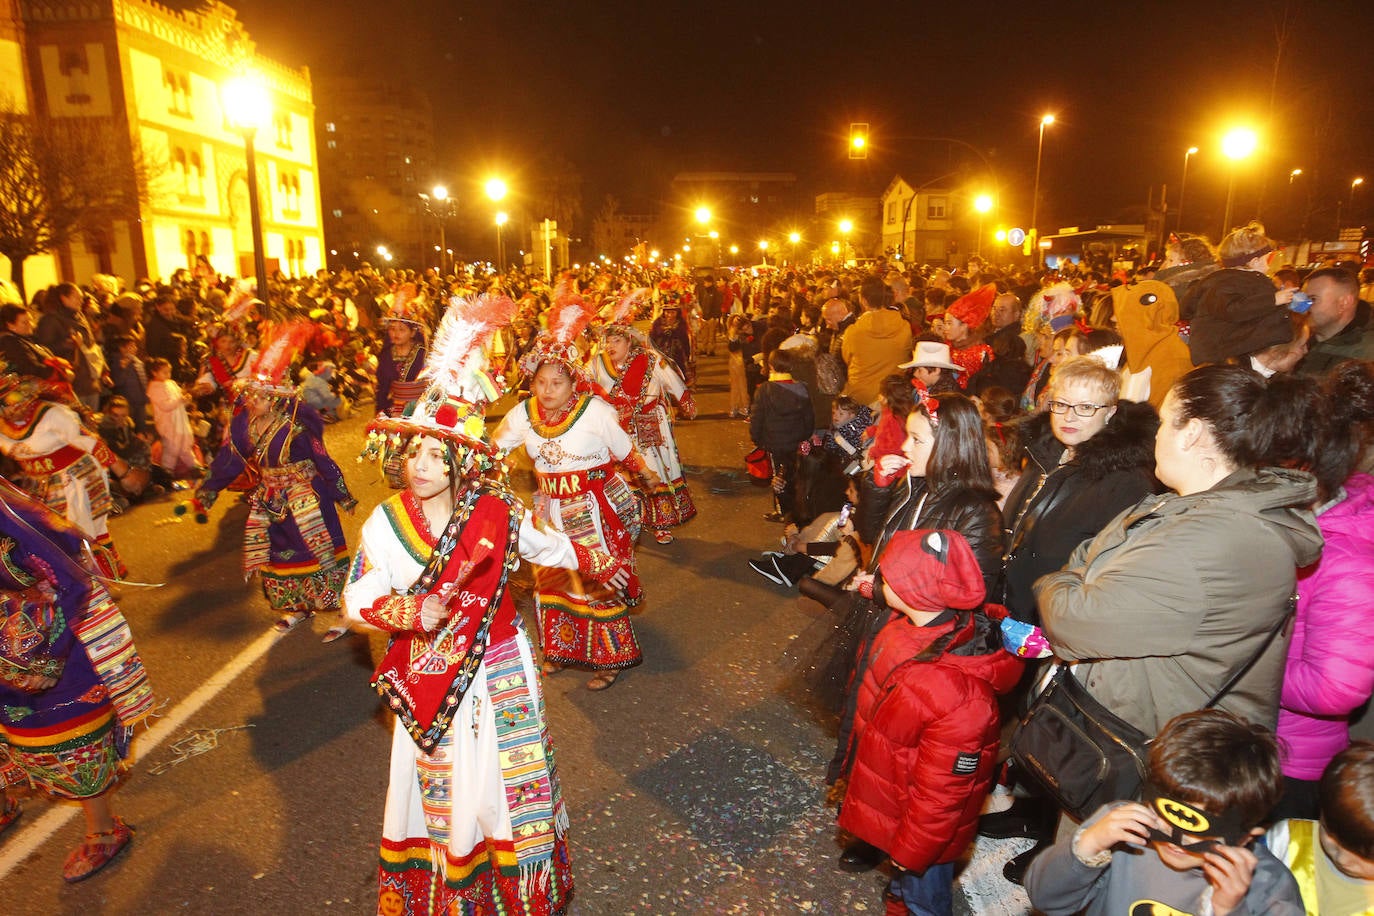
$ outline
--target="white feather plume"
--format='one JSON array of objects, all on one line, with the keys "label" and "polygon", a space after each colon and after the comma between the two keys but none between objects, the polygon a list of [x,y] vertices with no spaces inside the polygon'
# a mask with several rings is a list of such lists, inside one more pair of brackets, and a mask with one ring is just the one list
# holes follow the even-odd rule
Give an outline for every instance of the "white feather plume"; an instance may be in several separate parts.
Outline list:
[{"label": "white feather plume", "polygon": [[426,366],[421,375],[450,396],[476,403],[490,401],[489,379],[484,382],[487,359],[485,349],[497,330],[511,322],[516,310],[516,304],[506,296],[485,294],[474,299],[453,298],[438,327]]}]

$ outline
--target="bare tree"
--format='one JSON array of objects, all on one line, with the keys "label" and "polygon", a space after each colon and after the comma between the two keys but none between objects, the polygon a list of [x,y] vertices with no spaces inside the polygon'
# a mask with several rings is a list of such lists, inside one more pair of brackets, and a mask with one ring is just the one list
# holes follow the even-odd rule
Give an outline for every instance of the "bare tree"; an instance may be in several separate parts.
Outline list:
[{"label": "bare tree", "polygon": [[23,263],[29,257],[49,252],[83,237],[96,252],[109,251],[108,235],[113,220],[134,220],[153,194],[152,187],[166,171],[165,166],[152,165],[142,149],[110,122],[84,118],[50,118],[21,113],[8,106],[0,108],[0,252],[10,260],[12,281],[24,296]]}]

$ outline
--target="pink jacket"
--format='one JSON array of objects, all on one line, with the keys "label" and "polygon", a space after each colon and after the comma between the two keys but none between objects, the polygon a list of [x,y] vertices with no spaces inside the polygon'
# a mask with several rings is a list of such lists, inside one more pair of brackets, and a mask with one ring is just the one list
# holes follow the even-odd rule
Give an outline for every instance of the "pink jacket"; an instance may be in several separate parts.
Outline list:
[{"label": "pink jacket", "polygon": [[1286,776],[1303,780],[1317,780],[1330,760],[1349,743],[1348,716],[1374,693],[1374,475],[1356,474],[1346,482],[1347,499],[1327,509],[1317,519],[1325,543],[1320,561],[1299,571],[1296,619],[1285,670],[1277,732],[1284,752],[1282,769]]}]

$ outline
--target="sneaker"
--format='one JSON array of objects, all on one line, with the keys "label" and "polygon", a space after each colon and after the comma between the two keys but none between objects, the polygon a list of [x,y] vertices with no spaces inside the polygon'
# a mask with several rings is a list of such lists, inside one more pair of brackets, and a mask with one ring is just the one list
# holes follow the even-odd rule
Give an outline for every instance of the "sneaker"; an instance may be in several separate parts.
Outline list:
[{"label": "sneaker", "polygon": [[780,522],[784,521],[784,517],[782,513],[776,511],[772,511],[765,514],[763,517],[765,521],[776,522]]},{"label": "sneaker", "polygon": [[776,584],[786,586],[791,586],[786,578],[778,568],[774,558],[769,557],[764,559],[747,561],[752,570]]}]

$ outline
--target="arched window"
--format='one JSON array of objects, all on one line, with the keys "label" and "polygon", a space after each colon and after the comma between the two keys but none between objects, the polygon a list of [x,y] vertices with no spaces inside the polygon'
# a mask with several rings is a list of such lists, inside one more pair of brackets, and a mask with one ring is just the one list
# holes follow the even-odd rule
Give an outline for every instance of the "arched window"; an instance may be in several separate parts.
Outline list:
[{"label": "arched window", "polygon": [[211,243],[211,239],[208,232],[202,231],[199,234],[199,247],[198,254],[202,254],[207,256],[212,253]]},{"label": "arched window", "polygon": [[173,169],[180,184],[183,193],[189,193],[187,157],[183,149],[179,147],[173,150],[172,157]]},{"label": "arched window", "polygon": [[193,266],[197,252],[197,241],[195,232],[188,229],[184,235],[184,246],[188,265]]},{"label": "arched window", "polygon": [[188,174],[188,194],[198,197],[203,196],[203,168],[201,154],[193,152],[189,155]]}]

